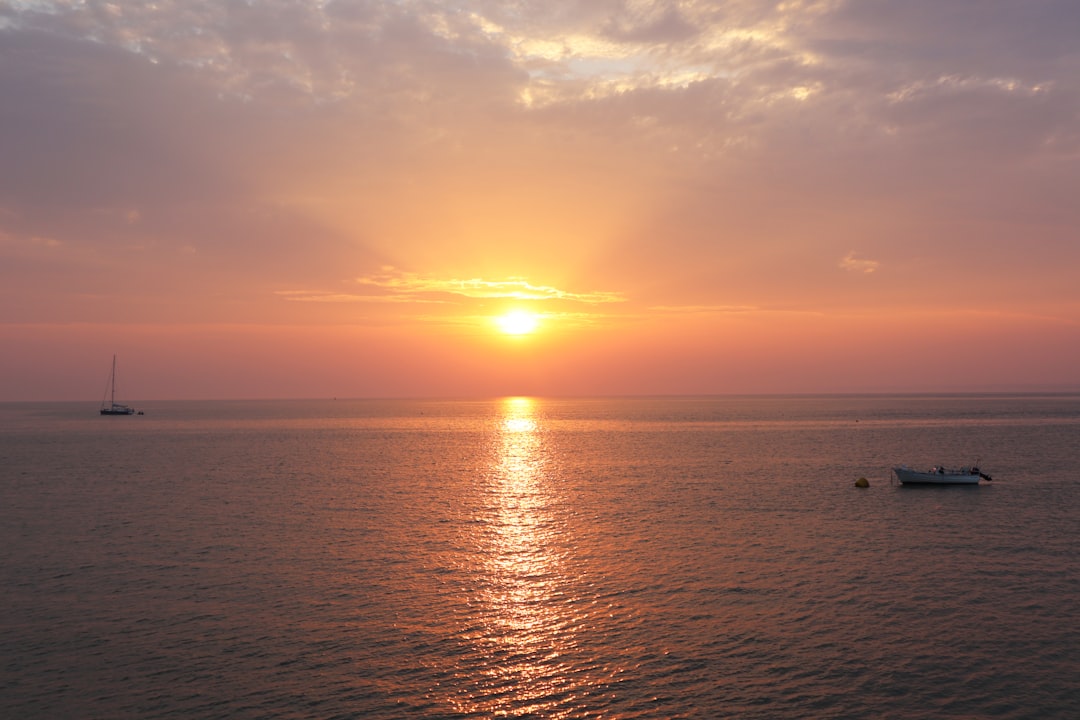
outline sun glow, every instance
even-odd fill
[[[537,328],[539,324],[539,317],[535,314],[527,311],[519,310],[514,310],[496,318],[496,322],[501,332],[510,335],[525,335],[534,332]]]

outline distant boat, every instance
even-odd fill
[[[116,382],[116,355],[114,354],[112,365],[112,371],[108,385],[106,389],[106,394],[109,399],[107,405],[103,398],[100,410],[100,415],[131,415],[136,414],[136,410],[129,406],[115,402]],[[140,416],[143,413],[139,411]]]
[[[973,466],[968,468],[950,469],[940,466],[931,469],[927,471],[918,471],[902,465],[894,467],[893,471],[901,484],[908,485],[916,484],[949,485],[978,485],[981,479],[992,480],[990,476],[980,471],[978,467]]]

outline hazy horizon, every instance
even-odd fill
[[[783,399],[843,397],[912,397],[972,397],[1068,396],[1080,394],[1080,386],[1048,386],[1035,385],[1025,387],[999,388],[935,389],[845,391],[819,391],[696,393],[661,393],[570,395],[505,394],[477,395],[379,395],[357,396],[253,396],[126,397],[115,399],[140,409],[144,403],[225,402],[363,402],[368,401],[437,402],[479,402],[503,400],[508,398],[521,397],[543,400],[637,400],[660,399],[683,400],[737,398]],[[79,404],[96,405],[102,402],[102,398],[71,397],[67,398],[29,398],[0,400],[0,404]]]

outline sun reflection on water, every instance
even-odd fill
[[[504,399],[486,493],[490,515],[478,549],[478,624],[465,636],[480,657],[480,677],[473,677],[468,697],[461,699],[459,710],[502,716],[543,714],[546,718],[566,715],[560,706],[576,690],[572,671],[561,658],[576,645],[573,620],[563,606],[564,569],[560,554],[559,526],[554,510],[558,497],[553,482],[549,452],[544,446],[543,429],[537,415],[536,401],[529,398]]]

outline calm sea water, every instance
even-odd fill
[[[144,417],[100,417],[90,404],[5,404],[0,411],[0,716],[15,718],[665,718],[682,717],[1077,718],[1080,709],[1080,396],[905,396],[582,400],[509,399],[472,402],[369,401],[146,403]],[[889,465],[969,464],[977,460],[995,482],[974,487],[905,489],[889,484]]]

